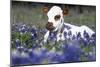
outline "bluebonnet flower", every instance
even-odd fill
[[[34,25],[31,29],[30,27],[30,32],[35,33],[36,33],[36,29]]]
[[[72,32],[70,31],[68,31],[68,36],[71,36],[72,34]]]
[[[11,54],[11,60],[12,58],[11,64],[13,65],[17,65],[30,63],[29,59],[28,54],[27,54],[23,52],[20,53],[19,51],[14,49]]]
[[[16,45],[15,46],[17,47],[21,45],[21,43],[19,39],[16,39],[15,43]]]
[[[23,52],[24,48],[23,46],[18,46],[17,49],[19,52]]]
[[[81,34],[82,33],[78,32],[77,37],[77,39],[80,39],[81,38]]]
[[[96,40],[95,42],[96,38],[95,34],[94,34],[90,37],[86,31],[84,31],[84,38],[81,37],[81,33],[79,32],[78,31],[77,35],[72,35],[72,31],[69,30],[71,28],[67,26],[68,30],[70,31],[68,32],[64,32],[64,34],[63,34],[66,39],[65,41],[60,41],[56,43],[57,32],[51,32],[49,37],[48,39],[48,43],[44,44],[43,42],[42,44],[42,38],[43,40],[42,36],[44,36],[44,34],[48,31],[45,29],[39,29],[34,26],[30,26],[25,24],[15,24],[11,25],[13,26],[12,32],[14,35],[12,36],[14,36],[12,40],[14,46],[15,44],[16,48],[12,49],[11,56],[12,65],[14,65],[19,64],[17,65],[24,64],[42,64],[43,61],[47,61],[47,63],[56,63],[69,62],[82,61],[81,59],[82,55],[84,57],[86,57],[87,61],[90,61],[95,60],[95,50],[91,48],[95,48]],[[43,45],[50,45],[50,47],[49,48]],[[15,36],[17,32],[18,36]],[[95,45],[90,45],[88,44],[93,44]],[[25,35],[25,37],[22,36]],[[27,34],[27,38],[26,36]],[[68,38],[69,36],[69,40]]]
[[[64,37],[67,38],[67,32],[64,32]]]
[[[92,35],[90,40],[90,44],[96,45],[94,44],[96,44],[96,37],[95,33],[93,34]]]
[[[64,24],[64,28],[67,28],[68,30],[72,28],[71,27],[67,25]]]
[[[32,40],[37,39],[38,35],[35,33],[31,33],[31,39],[34,39]]]
[[[51,63],[54,62],[52,63],[56,62],[54,63],[60,63],[65,61],[65,56],[62,50],[60,51],[56,51],[49,54],[49,57],[51,61]]]
[[[23,52],[28,53],[29,52],[27,47],[24,47],[24,48]]]
[[[56,41],[56,36],[57,32],[50,32],[48,40],[51,41]]]
[[[69,40],[73,39],[72,38],[72,31],[69,30],[67,33],[67,37],[65,37]]]
[[[78,45],[74,43],[75,44],[70,44],[69,46],[69,44],[64,47],[63,50],[66,61],[64,62],[71,62],[80,61],[80,57],[82,53],[81,49]]]
[[[75,40],[76,38],[74,34],[72,37],[72,40]]]
[[[13,66],[22,64],[21,63],[21,58],[19,57],[15,57],[11,56],[11,65]]]
[[[96,59],[96,48],[94,47],[92,47],[90,53],[89,51],[88,60],[91,61],[95,61]]]
[[[89,35],[84,29],[84,34],[83,32],[84,38],[89,39]]]
[[[46,50],[42,48],[43,49],[39,48],[36,48],[35,50],[34,48],[32,52],[29,52],[29,56],[32,61],[33,64],[38,64],[43,60],[46,55],[45,56]]]

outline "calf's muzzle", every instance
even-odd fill
[[[50,31],[52,31],[56,28],[54,27],[52,22],[48,22],[46,25],[46,29]]]

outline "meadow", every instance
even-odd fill
[[[18,3],[20,2],[16,3],[12,2],[11,13],[11,64],[12,66],[17,65],[27,65],[34,64],[32,65],[39,64],[46,64],[63,63],[76,62],[80,62],[95,61],[96,59],[96,34],[93,34],[90,38],[87,32],[84,32],[84,40],[81,36],[79,32],[76,37],[72,36],[71,33],[64,33],[64,38],[65,36],[66,40],[57,42],[56,39],[56,33],[50,33],[50,35],[48,39],[47,43],[44,43],[43,41],[43,37],[45,34],[47,30],[45,28],[45,24],[47,23],[47,19],[48,19],[46,15],[43,11],[43,8],[44,4],[38,3],[24,3],[26,2]],[[95,27],[96,21],[96,15],[95,6],[85,6],[69,5],[69,14],[66,16],[64,16],[65,22],[80,26],[82,25],[86,25],[92,29],[92,30],[96,31],[96,25]],[[54,3],[53,5],[55,5]],[[81,10],[83,11],[80,11]],[[73,37],[70,37],[71,36]],[[67,38],[68,37],[70,38]]]

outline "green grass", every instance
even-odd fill
[[[37,27],[44,28],[46,23],[47,23],[47,16],[45,13],[44,14],[42,10],[43,6],[37,7],[32,7],[34,6],[28,7],[29,6],[24,6],[20,5],[22,6],[17,5],[15,6],[14,4],[11,10],[11,23],[18,23],[19,22],[27,24],[35,25]],[[91,10],[90,8],[91,12],[86,12],[89,10],[85,9],[84,10],[82,14],[81,12],[81,14],[76,12],[76,10],[75,12],[73,8],[76,6],[71,7],[71,9],[69,15],[64,17],[65,22],[67,23],[71,23],[72,24],[81,26],[82,25],[86,25],[90,27],[91,29],[93,25],[94,26],[93,30],[95,30],[96,19],[96,15],[95,10],[92,10],[96,7],[91,7]]]

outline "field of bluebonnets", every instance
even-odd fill
[[[42,10],[43,6],[43,4],[31,3],[13,3],[12,1],[11,14],[11,65],[20,65],[37,64],[44,64],[61,63],[74,62],[95,61],[96,59],[96,36],[94,33],[90,38],[87,32],[84,32],[84,38],[85,39],[81,38],[80,32],[76,37],[74,36],[70,37],[71,35],[71,33],[64,33],[64,37],[67,39],[65,41],[61,41],[57,42],[56,39],[56,33],[50,33],[50,35],[48,39],[47,43],[44,43],[43,41],[43,37],[47,30],[45,29],[45,25],[47,21],[47,17],[46,14],[44,14]],[[65,21],[65,22],[70,23],[76,25],[86,25],[88,26],[95,31],[95,25],[96,21],[95,16],[96,18],[95,10],[95,6],[69,6],[69,11],[70,11],[69,15],[64,17]],[[79,11],[79,8],[83,9],[81,10],[83,11]],[[69,37],[69,38],[66,37],[70,36]]]

